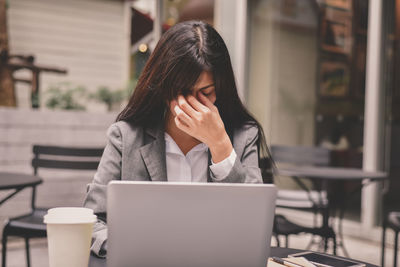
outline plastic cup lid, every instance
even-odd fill
[[[47,215],[44,216],[44,223],[49,224],[75,224],[92,223],[96,222],[97,218],[94,214],[92,209],[79,207],[62,207],[56,208],[49,209]]]

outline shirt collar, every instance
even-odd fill
[[[166,132],[165,131],[164,137],[165,135],[166,151],[168,153],[181,154],[183,155],[182,151],[170,135]],[[200,152],[205,152],[208,150],[208,146],[202,142],[191,149],[188,153],[193,151]]]

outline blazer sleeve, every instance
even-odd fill
[[[251,127],[246,127],[240,130],[238,136],[235,138],[234,136],[234,148],[237,155],[235,162],[231,170],[228,175],[224,179],[220,180],[214,180],[214,182],[233,183],[262,183],[261,171],[259,167],[258,160],[258,153],[257,142],[259,137],[258,134],[258,127],[254,126],[249,126]],[[241,154],[240,151],[244,151]]]
[[[107,238],[106,211],[106,198],[107,184],[112,180],[121,180],[121,174],[122,144],[122,136],[119,127],[115,124],[110,126],[107,132],[108,141],[104,151],[97,170],[94,176],[92,183],[88,184],[86,197],[84,203],[84,207],[91,208],[98,217],[98,221],[95,223],[93,231],[92,240],[91,251],[98,256],[104,257],[106,252],[102,249]]]

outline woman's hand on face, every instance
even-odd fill
[[[175,122],[178,128],[202,142],[210,146],[226,134],[223,122],[215,105],[212,104],[207,97],[205,97],[202,93],[198,93],[198,95],[200,102],[192,95],[187,96],[186,98],[181,95],[177,97],[177,102],[174,108],[175,114]]]
[[[217,108],[202,92],[198,92],[198,100],[192,95],[187,96],[186,98],[180,95],[177,100],[172,102],[173,108],[175,112],[175,123],[178,128],[202,142],[206,144],[210,149],[213,161],[216,163],[228,157],[232,151],[232,145],[225,129],[224,125]]]

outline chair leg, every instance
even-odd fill
[[[398,231],[395,232],[394,249],[394,267],[396,267],[397,262],[398,246]]]
[[[28,267],[32,266],[30,264],[30,251],[29,242],[29,238],[25,238],[25,242],[26,254],[27,265]]]
[[[6,267],[6,254],[7,240],[6,229],[3,229],[2,242],[2,267]]]
[[[333,238],[332,236],[333,246],[333,255],[337,255],[337,245],[336,236],[334,236]]]
[[[280,235],[274,234],[273,235],[276,241],[277,245],[277,247],[280,247],[280,243],[279,236]]]
[[[326,253],[328,249],[328,245],[329,239],[328,237],[325,237],[323,238],[324,242],[324,252]]]
[[[381,265],[382,267],[384,266],[385,256],[385,244],[386,240],[385,242],[386,236],[386,226],[385,222],[383,222],[382,229],[382,237],[381,254]]]
[[[289,244],[289,237],[287,234],[285,237],[285,247],[288,248]]]

